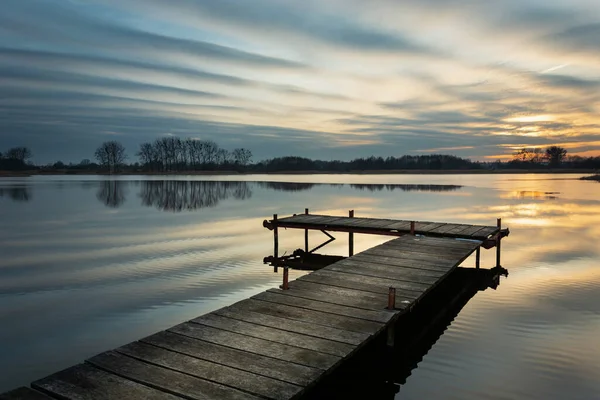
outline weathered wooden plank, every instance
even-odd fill
[[[353,258],[349,258],[331,265],[326,270],[339,271],[345,271],[347,267],[350,267],[360,269],[377,269],[382,271],[387,270],[388,267],[394,267],[396,273],[401,273],[407,278],[399,280],[406,280],[430,284],[436,282],[439,278],[445,274],[445,271],[431,270],[424,270],[413,267],[410,261],[405,261],[403,265],[376,264],[362,261]]]
[[[61,399],[77,400],[106,399],[121,399],[140,400],[147,399],[151,400],[178,399],[181,398],[132,381],[85,364],[80,364],[32,383],[33,388],[44,392]]]
[[[382,256],[387,257],[408,259],[424,261],[429,261],[433,262],[437,264],[438,262],[442,265],[446,264],[450,261],[454,261],[457,257],[452,257],[452,255],[436,254],[430,254],[422,253],[411,251],[407,251],[400,249],[379,249],[371,251],[364,252],[364,256]]]
[[[431,258],[448,260],[449,259],[460,259],[473,250],[448,248],[436,248],[424,246],[414,246],[402,246],[394,247],[390,246],[373,248],[363,252],[366,255],[376,255],[393,256],[397,254],[406,254],[427,256]]]
[[[307,386],[322,374],[321,370],[276,359],[211,343],[171,332],[165,331],[153,335],[143,339],[141,341],[169,350],[177,352],[208,361],[228,366],[267,377],[302,386]]]
[[[213,328],[208,326],[192,323],[184,323],[170,328],[168,331],[184,335],[216,344],[225,346],[261,355],[267,356],[294,363],[310,367],[326,370],[338,363],[341,358],[339,357],[310,350],[282,344],[263,339],[256,338],[240,334]]]
[[[351,317],[368,321],[381,323],[382,325],[388,321],[393,315],[388,316],[386,313],[366,310],[362,310],[354,308],[312,300],[289,296],[285,296],[276,291],[267,291],[252,297],[256,299],[299,307],[311,310],[319,311],[347,317]]]
[[[52,398],[42,393],[26,387],[21,387],[5,393],[0,394],[0,400],[50,400]]]
[[[427,233],[435,229],[446,225],[446,223],[434,222],[416,222],[415,225],[415,233]]]
[[[429,286],[439,280],[445,274],[441,272],[426,271],[381,264],[364,263],[356,261],[350,261],[345,263],[340,262],[329,266],[327,270],[371,276],[385,277],[397,280],[417,283]],[[427,273],[436,275],[424,275]]]
[[[242,391],[165,368],[136,359],[114,351],[109,351],[90,358],[87,362],[99,368],[128,379],[165,392],[190,399],[205,400],[229,399],[236,400],[258,400],[258,397],[249,394]]]
[[[328,268],[320,270],[316,273],[308,274],[311,276],[306,279],[306,275],[298,280],[316,281],[318,283],[330,284],[333,282],[335,287],[335,279],[348,280],[354,280],[358,282],[366,282],[372,278],[385,279],[389,282],[398,290],[402,291],[402,296],[407,297],[411,297],[411,293],[419,293],[425,290],[432,285],[396,279],[388,276],[379,276],[365,272],[356,273],[353,271],[346,271],[342,268],[333,270],[333,269]],[[333,281],[320,281],[324,277],[331,278]]]
[[[389,224],[385,226],[385,229],[392,230],[396,230],[401,232],[404,231],[410,231],[410,222],[408,221],[403,221],[399,220],[394,223]]]
[[[487,238],[488,236],[493,234],[499,231],[500,230],[496,227],[485,227],[471,235],[471,237],[476,238]]]
[[[481,242],[472,239],[466,240],[459,239],[427,236],[419,236],[405,235],[401,237],[384,243],[382,245],[387,245],[394,246],[414,244],[421,245],[426,245],[429,247],[438,247],[467,248]]]
[[[336,267],[328,268],[327,271],[345,274],[350,274],[367,277],[376,277],[394,280],[399,289],[403,289],[408,291],[421,292],[427,289],[438,280],[428,283],[420,282],[408,279],[407,275],[403,274],[401,270],[400,272],[394,270],[395,266],[384,265],[380,264],[375,268],[354,268],[350,267],[346,268],[340,267]]]
[[[265,313],[263,309],[269,306],[263,302],[248,299],[240,302],[228,307],[217,310],[213,312],[215,314],[237,319],[259,325],[271,327],[291,332],[314,336],[338,342],[349,344],[356,346],[365,341],[369,335],[318,324],[305,322],[301,320],[284,317],[279,317],[284,313]],[[261,303],[257,306],[248,303]]]
[[[272,298],[279,299],[274,295],[264,292],[263,296],[268,301],[250,298],[241,303],[250,310],[259,313],[278,317],[294,321],[299,321],[307,324],[324,327],[333,328],[341,331],[348,340],[362,339],[366,335],[367,337],[381,328],[381,323],[368,321],[351,317],[347,317],[288,305],[280,304],[270,301]]]
[[[464,230],[460,232],[460,235],[463,236],[468,237],[472,235],[472,234],[485,227],[486,226],[478,225],[470,225]]]
[[[469,251],[479,246],[482,242],[473,242],[464,240],[443,238],[444,242],[434,242],[430,240],[434,238],[429,238],[417,237],[421,239],[409,240],[405,240],[402,242],[398,242],[392,241],[384,243],[387,246],[381,246],[381,248],[398,249],[413,249],[426,247],[434,251],[444,251],[448,250],[456,252]],[[380,246],[376,246],[378,249]],[[450,243],[455,242],[457,243]]]
[[[344,357],[355,350],[356,346],[341,343],[325,339],[263,326],[210,313],[199,317],[192,320],[192,322],[209,326],[215,328],[267,340],[288,345],[299,347],[337,356]]]
[[[432,229],[427,232],[428,235],[442,235],[454,229],[459,228],[464,226],[461,224],[445,224],[441,226],[433,229]]]
[[[406,266],[408,262],[410,266],[419,269],[434,271],[446,271],[455,264],[453,260],[448,261],[440,260],[427,260],[417,259],[414,257],[401,257],[399,256],[393,257],[381,255],[365,254],[359,253],[352,258],[356,260],[369,263],[375,263],[385,265],[391,265]]]
[[[374,299],[370,298],[344,297],[336,293],[329,293],[323,290],[317,290],[313,288],[301,288],[300,285],[294,285],[290,282],[290,290],[282,291],[275,289],[271,289],[271,292],[281,294],[287,296],[292,296],[304,299],[311,300],[358,309],[358,311],[380,311],[384,309],[387,304],[387,299],[379,298]]]
[[[387,301],[387,298],[380,293],[373,293],[373,292],[356,289],[345,288],[333,285],[323,282],[317,282],[297,279],[289,283],[290,287],[295,289],[309,291],[321,292],[348,298],[356,298],[361,299],[364,301],[369,301],[376,305],[380,311],[382,300]],[[402,300],[414,298],[414,294],[413,292],[408,292],[413,296],[405,297],[397,294],[397,299]],[[405,292],[399,291],[402,295]]]
[[[277,400],[291,399],[303,390],[303,387],[219,364],[203,360],[148,344],[140,342],[134,342],[115,350],[115,351],[145,362],[153,364],[221,384],[270,399]]]
[[[388,278],[382,278],[325,270],[321,270],[314,273],[306,275],[297,280],[300,280],[359,290],[370,291],[387,295],[390,287],[398,288],[396,290],[397,296],[407,299],[417,299],[423,291],[422,287],[419,291],[402,289],[397,287],[405,282],[395,280]]]

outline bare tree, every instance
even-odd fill
[[[16,161],[24,164],[26,161],[32,157],[32,153],[30,149],[26,147],[14,147],[16,148],[12,148],[7,151],[5,156],[7,159]]]
[[[123,164],[127,157],[124,146],[120,143],[116,141],[108,141],[99,146],[95,152],[95,157],[100,165],[108,169],[112,173],[118,171],[119,167]]]
[[[233,151],[233,158],[235,163],[239,165],[244,166],[248,165],[252,157],[252,153],[250,150],[243,148],[238,148]]]
[[[546,157],[548,160],[551,166],[559,166],[561,163],[565,158],[567,154],[567,150],[565,148],[557,146],[551,146],[546,149]]]

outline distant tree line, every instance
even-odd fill
[[[510,161],[481,162],[444,154],[418,155],[405,155],[398,157],[379,157],[357,158],[350,161],[334,160],[330,161],[318,160],[295,156],[277,157],[252,164],[252,151],[241,147],[229,152],[211,140],[182,139],[175,136],[165,136],[157,139],[153,142],[142,143],[136,153],[138,161],[128,164],[128,155],[124,146],[118,141],[108,141],[101,144],[94,153],[95,162],[85,158],[78,164],[68,164],[58,161],[41,169],[52,171],[62,171],[66,173],[105,172],[113,173],[126,172],[154,172],[161,173],[195,171],[232,171],[256,173],[271,172],[336,172],[413,170],[434,171],[449,170],[460,171],[464,170],[537,169],[559,168],[596,170],[600,169],[600,157],[570,156],[565,148],[558,146],[551,146],[547,148],[524,148],[516,151]],[[0,154],[0,170],[25,170],[38,168],[28,162],[32,155],[31,151],[26,147],[16,147]]]
[[[199,170],[216,170],[244,168],[250,164],[252,154],[250,150],[243,148],[238,148],[231,151],[221,148],[213,141],[208,140],[184,139],[174,136],[158,138],[153,143],[142,143],[137,153],[143,170],[161,172]]]
[[[393,170],[456,170],[479,169],[483,168],[482,164],[477,162],[450,155],[432,154],[434,155],[422,155],[416,156],[406,155],[399,157],[378,157],[358,158],[351,161],[324,161],[292,156],[288,157],[280,157],[263,161],[255,165],[254,170],[258,172],[309,171],[320,171],[343,172],[360,171]]]
[[[31,169],[31,167],[28,163],[29,159],[32,157],[32,153],[30,149],[26,147],[15,147],[8,150],[4,153],[0,152],[0,170],[13,171]]]

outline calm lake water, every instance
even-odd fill
[[[90,356],[137,339],[278,285],[281,278],[261,261],[272,252],[272,233],[262,227],[262,219],[302,212],[306,206],[314,213],[346,215],[353,208],[358,216],[444,221],[494,225],[498,216],[512,232],[503,243],[503,265],[511,274],[496,289],[478,293],[464,308],[394,396],[400,399],[600,399],[600,183],[576,180],[580,175],[351,175],[271,176],[229,177],[123,177],[115,181],[100,177],[41,177],[0,179],[0,393],[77,363]],[[303,246],[303,233],[290,230],[280,233],[280,255]],[[377,236],[355,235],[356,253],[389,239]],[[347,235],[339,233],[337,240],[323,250],[330,254],[347,255]],[[495,251],[483,251],[482,267],[494,267]],[[310,233],[314,245],[321,239],[320,233]],[[291,272],[291,279],[305,272]]]

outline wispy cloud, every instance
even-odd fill
[[[88,159],[99,142],[116,134],[132,154],[139,143],[167,133],[213,139],[224,145],[250,147],[259,158],[293,153],[310,157],[347,159],[358,156],[432,152],[447,152],[480,159],[509,156],[515,146],[564,145],[571,153],[600,154],[600,44],[600,2],[573,0],[568,7],[558,1],[449,2],[441,0],[375,1],[344,0],[289,2],[274,0],[239,1],[235,0],[96,0],[67,2],[56,0],[4,0],[0,21],[0,148],[24,144],[33,148],[37,161]]]

